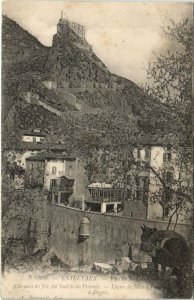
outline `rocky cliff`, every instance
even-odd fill
[[[162,104],[153,102],[136,84],[129,80],[111,73],[100,59],[96,56],[91,47],[85,39],[81,39],[67,24],[53,36],[52,47],[45,47],[34,37],[14,21],[4,15],[2,27],[2,42],[3,50],[2,54],[3,66],[2,99],[4,136],[15,136],[16,141],[20,129],[32,130],[37,127],[41,128],[48,133],[48,138],[56,142],[63,140],[72,149],[82,147],[85,140],[87,145],[100,145],[104,144],[115,145],[129,142],[134,137],[141,139],[142,135],[164,134],[167,130],[168,112]],[[63,112],[62,116],[58,116],[37,104],[27,103],[22,99],[21,94],[29,91],[37,95],[40,100]],[[54,83],[56,87],[50,89],[44,85],[45,81]],[[15,117],[14,122],[10,122],[10,115]],[[79,105],[75,105],[76,100]],[[72,98],[74,102],[70,103]]]

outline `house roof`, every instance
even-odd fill
[[[37,161],[54,160],[63,160],[72,161],[76,160],[76,158],[68,156],[67,154],[58,153],[46,152],[42,152],[42,153],[32,156],[31,156],[25,160],[30,161]]]
[[[39,150],[45,150],[49,151],[50,150],[54,152],[59,152],[66,151],[65,146],[62,144],[58,144],[49,142],[45,142],[41,143],[33,142],[17,141],[12,148],[10,147],[6,147],[6,145],[4,145],[5,150],[6,149],[12,150],[30,150],[34,151]]]
[[[22,134],[22,135],[33,136],[46,137],[46,134],[42,132],[36,132],[32,131],[34,132],[23,131]]]
[[[65,179],[69,181],[74,181],[74,179],[66,176],[62,176],[58,178],[61,179]]]

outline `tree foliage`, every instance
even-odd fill
[[[164,54],[157,55],[154,62],[149,64],[147,71],[148,82],[146,86],[146,91],[154,101],[165,104],[172,112],[172,119],[176,118],[177,122],[177,128],[174,128],[174,133],[179,136],[179,142],[186,142],[190,141],[191,133],[191,115],[192,83],[192,27],[191,20],[186,18],[178,23],[171,19],[167,19],[164,29],[165,34],[170,38],[172,46],[176,48],[176,50],[169,50]]]
[[[165,104],[170,110],[172,115],[172,119],[175,119],[177,125],[174,129],[173,136],[171,143],[173,143],[176,150],[176,157],[173,162],[174,171],[177,175],[171,183],[166,184],[160,173],[157,173],[154,169],[151,171],[155,173],[156,178],[161,186],[157,192],[152,197],[153,202],[158,203],[165,209],[170,209],[171,213],[169,223],[170,224],[173,216],[176,215],[176,222],[183,209],[187,212],[190,210],[191,194],[192,179],[191,164],[191,134],[192,126],[191,117],[192,107],[191,105],[192,95],[192,21],[186,18],[178,23],[171,19],[167,19],[164,31],[176,48],[176,50],[170,49],[164,54],[160,54],[155,57],[155,61],[149,65],[147,72],[148,78],[148,82],[145,88],[150,97],[152,97],[153,101]]]

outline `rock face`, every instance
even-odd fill
[[[110,263],[112,264],[108,263],[95,262],[92,269],[93,271],[105,274],[110,273],[117,274],[121,274],[127,272],[132,272],[136,270],[139,265],[139,263],[136,263],[132,261],[127,257],[122,257],[121,259],[113,261]]]
[[[32,57],[34,58],[36,56],[41,55],[41,57],[47,53],[48,47],[43,46],[38,40],[27,31],[25,30],[14,21],[10,19],[7,16],[3,16],[2,31],[3,58],[3,62],[8,64],[9,63],[14,63],[19,62],[21,67],[21,63],[28,60]]]
[[[118,262],[117,260],[117,265],[116,263],[115,267],[119,274],[124,273],[122,272],[134,271],[135,271],[135,270],[138,265],[138,263],[136,263],[130,260],[129,257],[122,257]]]
[[[68,25],[68,23],[63,26],[62,30],[58,28],[57,34],[54,35],[53,39],[53,43],[43,72],[45,77],[51,80],[55,80],[59,82],[64,82],[68,83],[70,87],[79,87],[81,82],[95,82],[108,83],[111,79],[110,73],[103,63],[93,52],[90,46],[85,39],[84,42]]]
[[[48,137],[56,141],[64,140],[75,148],[72,141],[79,146],[79,140],[87,139],[91,143],[98,145],[104,143],[111,145],[125,144],[137,135],[157,133],[157,128],[161,129],[164,134],[166,112],[161,104],[154,104],[136,84],[129,80],[111,73],[100,59],[96,56],[91,47],[85,39],[78,36],[68,25],[64,25],[62,31],[58,30],[56,35],[54,35],[52,47],[45,47],[34,37],[15,22],[7,17],[3,17],[2,32],[2,44],[3,48],[2,55],[3,64],[2,97],[3,124],[9,124],[9,112],[14,111],[14,121],[12,126],[5,126],[6,136],[17,136],[20,130],[32,130],[37,126],[43,130],[47,129]],[[31,103],[25,104],[19,94],[30,91],[39,96],[40,101],[54,108],[63,112],[63,116],[57,116],[37,105]],[[56,88],[53,89],[47,87],[42,83],[46,81]],[[71,95],[75,103],[71,104],[71,100],[67,99],[67,95]],[[87,132],[97,132],[90,137]],[[44,121],[49,118],[49,125]],[[78,110],[76,104],[80,105]]]

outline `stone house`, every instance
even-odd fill
[[[36,129],[32,132],[21,132],[20,139],[15,145],[13,150],[9,147],[4,147],[4,159],[12,166],[14,170],[20,171],[14,174],[15,189],[20,189],[24,187],[24,181],[27,158],[38,155],[47,151],[48,151],[54,155],[57,155],[65,152],[65,147],[63,144],[59,144],[51,143],[46,141],[46,135],[42,133],[39,129]],[[41,186],[41,179],[40,184]]]
[[[22,141],[24,142],[28,142],[33,143],[31,142],[41,143],[45,142],[46,136],[46,134],[42,132],[38,129],[34,129],[34,130],[35,131],[31,132],[24,131],[22,135]]]
[[[185,166],[186,169],[182,170],[182,165],[179,154],[173,147],[172,145],[166,144],[152,143],[154,144],[144,144],[140,146],[134,146],[133,151],[134,164],[130,168],[127,174],[127,199],[125,203],[124,215],[146,219],[161,220],[167,220],[171,213],[169,208],[164,209],[159,203],[162,198],[160,197],[169,197],[171,196],[164,191],[163,186],[159,178],[159,177],[165,182],[166,186],[170,186],[176,189],[175,185],[177,181],[181,177],[181,173],[189,172],[185,170],[190,166]],[[189,218],[183,210],[178,221],[184,221]],[[191,184],[189,177],[184,179],[186,180],[188,184]],[[153,201],[154,197],[158,199],[160,201]],[[168,198],[165,198],[168,202]]]
[[[69,185],[73,184],[72,186],[73,190],[71,196],[80,201],[85,198],[86,193],[87,177],[82,163],[80,159],[68,156],[66,154],[58,153],[53,153],[45,151],[45,152],[30,157],[26,159],[26,172],[25,181],[26,185],[31,187],[40,186],[50,192],[52,199],[54,196],[54,199],[59,196],[59,192],[65,192],[62,187],[62,190],[54,188],[52,187],[56,186],[63,187],[60,183],[60,178],[65,178]],[[60,199],[56,201],[59,203]]]
[[[26,92],[23,92],[19,94],[20,97],[28,103],[31,104],[37,104],[39,99],[39,95],[34,93],[30,91]]]

